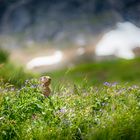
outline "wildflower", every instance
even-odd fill
[[[116,82],[112,83],[112,86],[116,86],[118,83],[119,82]]]
[[[38,86],[34,85],[31,85],[31,88],[36,88]]]
[[[118,96],[119,95],[123,93],[123,92],[127,90],[128,89],[122,88],[118,90],[117,91]]]
[[[9,90],[14,91],[16,89],[13,87]]]
[[[103,86],[104,85],[110,87],[112,85],[108,82],[104,82]]]
[[[59,110],[61,113],[66,113],[66,109],[64,108],[63,108]]]

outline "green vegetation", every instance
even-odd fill
[[[18,87],[20,87],[24,84],[25,80],[33,77],[34,75],[28,72],[24,72],[26,71],[21,67],[15,65],[9,62],[8,63],[4,63],[2,67],[0,69],[0,78],[3,79],[3,80],[6,84],[7,82],[12,84]]]
[[[125,60],[119,60],[78,65],[76,67],[46,74],[52,76],[52,91],[51,96],[47,97],[47,98],[43,96],[38,79],[31,79],[34,75],[25,72],[23,68],[17,67],[8,61],[8,54],[7,57],[1,61],[0,76],[1,81],[0,82],[0,140],[6,140],[17,139],[24,140],[28,139],[35,140],[43,140],[47,139],[56,140],[58,139],[63,140],[126,140],[140,140],[140,86],[139,88],[140,71],[139,58],[127,61]]]
[[[22,85],[23,85],[23,84],[25,80],[33,77],[34,75],[28,72],[24,72],[26,71],[22,68],[23,67],[17,66],[11,62],[9,60],[9,53],[5,50],[1,48],[0,49],[0,79],[4,79],[3,80],[6,84],[7,82],[19,87]]]
[[[116,83],[110,83],[106,82],[102,85],[102,89],[94,86],[90,87],[81,87],[69,85],[62,85],[52,90],[52,95],[47,98],[42,95],[41,92],[38,81],[36,80],[26,81],[25,86],[20,89],[16,89],[10,85],[1,85],[0,104],[0,139],[8,140],[11,139],[41,139],[39,140],[48,139],[65,139],[70,140],[77,139],[82,140],[80,139],[105,140],[112,139],[116,140],[120,139],[139,140],[140,138],[140,88],[136,86],[119,85]]]
[[[55,78],[54,85],[55,85],[59,83],[65,83],[65,81],[66,81],[80,85],[85,85],[85,80],[87,84],[92,86],[93,85],[99,85],[106,81],[111,82],[127,83],[132,84],[138,84],[139,86],[140,78],[140,58],[137,58],[133,60],[116,60],[99,62],[82,64],[77,66],[70,69],[67,69],[51,73],[46,73],[44,74],[49,74],[54,80]]]
[[[3,63],[7,62],[9,59],[9,53],[5,50],[1,48],[0,49],[0,64]]]

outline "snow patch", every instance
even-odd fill
[[[117,24],[117,28],[106,33],[96,46],[95,53],[97,56],[101,56],[114,55],[121,58],[129,59],[133,59],[135,56],[134,52],[133,54],[133,49],[137,47],[140,47],[140,28],[139,28],[133,24],[129,22],[125,22],[123,23],[119,23]]]
[[[45,56],[37,57],[33,59],[27,63],[27,69],[32,69],[36,67],[47,66],[48,66],[52,65],[57,64],[62,61],[63,55],[64,54],[60,51],[56,51],[53,55],[47,56]]]

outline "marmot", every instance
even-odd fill
[[[51,82],[51,78],[48,76],[42,76],[40,79],[41,89],[44,96],[48,97],[50,95],[51,91],[50,87],[49,86]]]

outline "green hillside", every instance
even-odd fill
[[[52,79],[51,93],[49,97],[44,97],[38,78],[35,79],[33,74],[29,74],[9,62],[2,63],[0,71],[1,76],[0,85],[0,140],[28,140],[26,139],[35,140],[110,140],[140,140],[140,88],[139,83],[140,75],[139,66],[140,59],[138,58],[133,60],[116,60],[76,65],[78,66],[72,68],[50,73],[46,73],[46,75],[50,75]],[[4,84],[8,82],[11,84]],[[29,81],[28,79],[32,77]]]
[[[140,78],[140,58],[137,58],[133,60],[114,60],[110,61],[98,62],[82,64],[76,66],[72,68],[65,69],[60,71],[50,73],[46,73],[47,75],[49,74],[53,79],[54,84],[55,84],[63,82],[65,83],[66,81],[71,82],[77,84],[83,84],[87,83],[91,85],[97,84],[101,84],[106,81],[111,82],[121,82],[125,83],[128,82],[131,84],[139,84]]]

